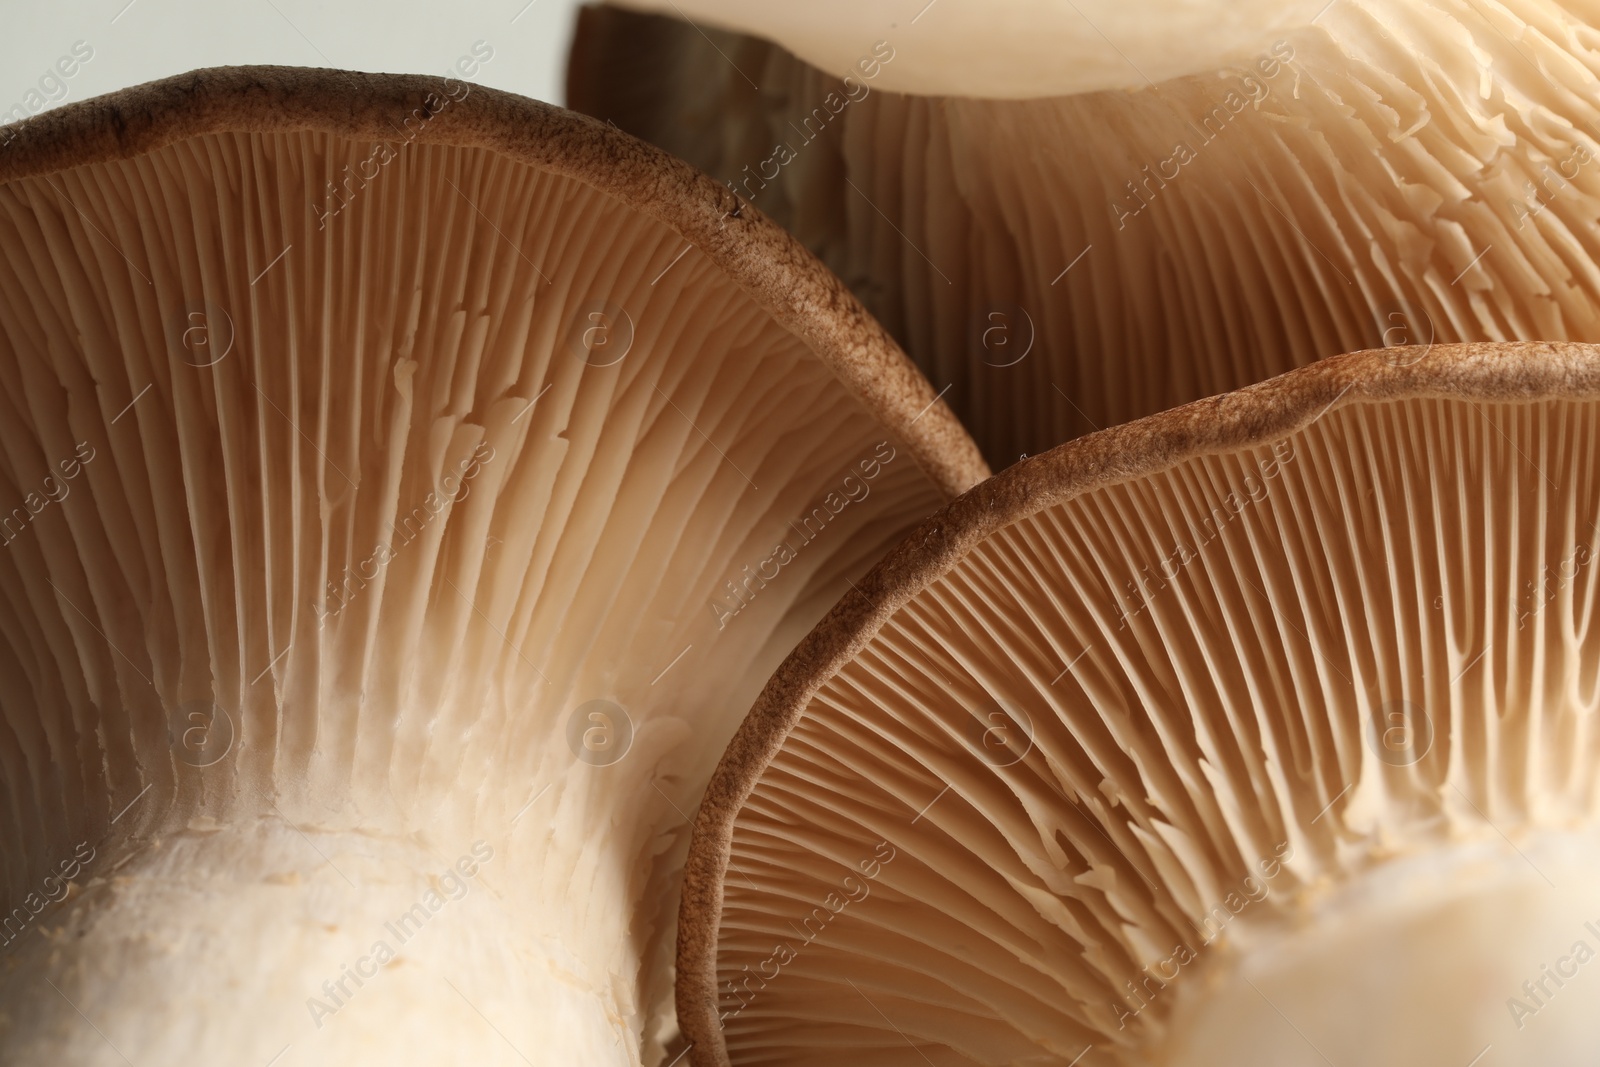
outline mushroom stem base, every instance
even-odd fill
[[[535,1064],[637,1065],[636,1023],[616,1008],[608,969],[584,963],[580,928],[564,946],[535,932],[551,926],[530,908],[508,906],[505,893],[527,875],[512,866],[513,857],[481,839],[428,848],[415,839],[303,829],[270,819],[176,833],[135,847],[107,845],[86,864],[70,896],[41,915],[0,957],[0,1063],[68,1063],[84,1067],[190,1063],[277,1064],[281,1067],[359,1063],[465,1063],[511,1067]]]
[[[1175,991],[1162,1045],[1148,1061],[1166,1067],[1220,1064],[1280,1066],[1468,1064],[1492,1046],[1496,1063],[1593,1064],[1594,1023],[1600,1008],[1600,835],[1553,833],[1510,844],[1500,839],[1451,847],[1384,863],[1317,901],[1237,925],[1195,976]]]

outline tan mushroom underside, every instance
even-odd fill
[[[680,921],[678,1010],[698,1064],[825,1064],[847,1049],[857,1064],[1161,1064],[1466,1063],[1492,1042],[1502,1062],[1572,1063],[1600,998],[1595,982],[1537,998],[1539,1028],[1507,1006],[1546,963],[1572,968],[1573,941],[1600,945],[1591,886],[1600,869],[1597,593],[1600,528],[1600,350],[1579,345],[1481,345],[1387,350],[1335,358],[1257,387],[1092,436],[1021,463],[940,511],[861,582],[775,674],[723,759],[697,821]]]
[[[1491,6],[1468,0],[1337,0],[1308,28],[1282,33],[1275,44],[1234,56],[1218,70],[1127,90],[1018,101],[899,95],[858,74],[848,86],[761,40],[605,7],[585,9],[569,72],[569,102],[693,161],[788,227],[837,273],[905,346],[1000,467],[1081,434],[1244,385],[1335,353],[1386,345],[1479,340],[1600,340],[1600,14],[1589,4],[1518,0]],[[934,6],[916,26],[884,27],[881,36],[896,54],[912,55],[940,13]]]
[[[603,124],[494,91],[422,78],[244,68],[201,72],[68,108],[22,127],[0,158],[0,854],[5,964],[0,969],[0,1058],[8,1062],[267,1062],[291,1044],[301,1064],[432,1057],[510,1065],[527,1050],[564,1062],[632,1064],[660,1055],[673,895],[689,807],[723,740],[778,658],[906,527],[982,473],[974,449],[911,366],[822,267],[755,212],[730,217],[715,183]],[[346,984],[415,903],[452,897],[398,962]],[[81,846],[64,908],[37,909]],[[621,759],[595,756],[594,728],[628,733]],[[479,860],[459,899],[441,875],[469,854]],[[775,576],[768,565],[779,542],[795,546]],[[609,701],[602,726],[582,709]]]

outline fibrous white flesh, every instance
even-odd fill
[[[534,1063],[628,1063],[629,1051],[618,1042],[638,1021],[616,1017],[617,1004],[634,998],[629,992],[595,989],[595,963],[572,935],[560,939],[519,913],[517,867],[484,840],[426,844],[359,833],[300,831],[277,820],[233,820],[223,829],[175,834],[139,851],[116,871],[111,885],[90,891],[49,921],[53,933],[18,939],[0,976],[9,1062],[34,1062],[55,1054],[74,1064],[188,1062],[195,1050],[224,1051],[237,1062],[334,1064],[426,1062],[430,1058],[513,1067]],[[90,869],[117,859],[97,855]]]
[[[763,89],[759,94],[691,29],[673,38],[698,51],[689,77],[722,80],[727,128],[710,138],[700,109],[653,117],[652,137],[731,185],[802,238],[901,340],[999,467],[1083,433],[1248,384],[1328,355],[1391,344],[1518,339],[1600,341],[1600,10],[1589,4],[1515,0],[1493,6],[1462,0],[1336,0],[1310,29],[1288,33],[1211,71],[1134,90],[1022,101],[900,96],[878,90],[846,104],[838,82],[779,54],[720,43]],[[702,89],[684,102],[703,109]]]
[[[857,64],[879,39],[893,42],[897,57],[881,74],[881,86],[889,91],[986,98],[1025,98],[1144,86],[1149,78],[1157,80],[1214,69],[1241,52],[1267,45],[1277,33],[1309,24],[1327,0],[1246,0],[1232,4],[1205,0],[937,0],[933,3],[861,3],[848,0],[819,0],[805,5],[731,0],[624,0],[627,6],[690,18],[772,39],[808,62],[836,76],[862,76]]]
[[[1418,855],[1379,868],[1302,913],[1289,913],[1278,923],[1241,923],[1226,958],[1220,956],[1211,980],[1179,984],[1167,1029],[1169,1045],[1149,1060],[1160,1067],[1324,1067],[1329,1062],[1395,1067],[1425,1063],[1470,1063],[1475,1058],[1544,1067],[1582,1067],[1594,1061],[1594,1024],[1600,997],[1600,903],[1593,890],[1600,871],[1600,840],[1590,833],[1525,841],[1520,852],[1500,841]]]
[[[674,232],[588,186],[478,150],[396,143],[388,151],[324,135],[237,135],[197,136],[134,159],[13,182],[0,189],[0,496],[8,525],[0,565],[0,882],[12,924],[0,949],[0,1061],[99,1063],[264,1062],[290,1044],[294,1063],[423,1061],[636,1063],[657,1053],[675,872],[689,810],[725,738],[778,658],[858,572],[939,498],[902,447],[868,479],[859,466],[896,448],[816,357]],[[331,1019],[313,1009],[325,988],[478,839],[496,853],[469,895],[431,920],[410,960],[386,969]],[[614,700],[632,727],[631,749],[616,763],[577,759],[590,724],[571,717],[589,699]],[[632,349],[608,367],[572,343],[601,303],[629,315]],[[80,844],[93,851],[64,910],[37,909]],[[235,734],[228,749],[194,751],[189,734],[216,704]],[[718,619],[746,565],[771,579],[744,585],[747,607]],[[789,524],[849,494],[809,540]],[[774,578],[765,562],[785,537],[798,548]]]
[[[821,687],[735,820],[718,944],[719,1007],[733,1064],[1145,1064],[1175,1027],[1166,1024],[1180,994],[1197,1012],[1238,993],[1221,964],[1236,944],[1247,968],[1289,964],[1287,924],[1302,920],[1328,1002],[1362,1002],[1365,968],[1353,946],[1376,943],[1340,886],[1411,883],[1432,896],[1384,943],[1423,973],[1437,947],[1429,908],[1481,917],[1508,899],[1549,913],[1527,924],[1461,929],[1454,958],[1483,965],[1469,1002],[1438,990],[1444,1019],[1466,1018],[1492,987],[1504,999],[1521,994],[1526,959],[1555,963],[1591,919],[1573,902],[1600,858],[1596,832],[1600,655],[1596,655],[1600,403],[1568,401],[1516,405],[1443,399],[1338,406],[1278,444],[1180,462],[1165,472],[1085,493],[1002,529],[896,611],[867,647]],[[1230,1057],[1275,1037],[1276,1013],[1245,1016],[1226,999]],[[1569,831],[1579,844],[1541,864],[1531,839]],[[1394,1021],[1422,1040],[1435,1032],[1439,1013]]]

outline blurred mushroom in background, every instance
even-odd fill
[[[997,468],[1098,428],[1241,386],[1329,355],[1368,347],[1484,340],[1600,340],[1600,165],[1600,14],[1587,4],[1538,0],[1151,4],[1111,0],[796,5],[643,0],[583,9],[568,70],[569,104],[644,137],[699,166],[789,228],[851,286],[945,394]]]

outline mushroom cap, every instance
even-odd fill
[[[912,46],[891,34],[895,57],[853,88],[764,42],[742,39],[602,7],[583,12],[568,82],[571,106],[616,122],[698,165],[790,228],[846,281],[942,390],[997,468],[1084,433],[1248,384],[1333,354],[1388,345],[1511,340],[1600,341],[1600,151],[1592,11],[1513,0],[1490,12],[1465,0],[1422,6],[1403,0],[1330,4],[1311,24],[1203,71],[1122,90],[1022,100],[896,94],[886,86]],[[618,74],[653,40],[661,53],[639,71],[649,84],[622,86]],[[916,26],[920,30],[946,10],[942,0]]]
[[[859,76],[862,58],[871,58],[873,41],[889,40],[902,58],[882,73],[884,90],[931,95],[1018,99],[1144,86],[1147,82],[1212,70],[1236,55],[1265,47],[1278,35],[1311,23],[1327,0],[1245,0],[1239,3],[1094,0],[1009,0],[1000,4],[978,0],[932,0],[919,11],[837,0],[821,0],[804,6],[712,0],[626,0],[621,7],[666,14],[771,39],[812,65],[837,77]]]
[[[1252,387],[1088,436],[1008,468],[929,518],[846,596],[774,674],[718,765],[695,823],[678,924],[678,1014],[697,1064],[823,1063],[848,1048],[855,1063],[1322,1063],[1287,1030],[1262,1037],[1285,1016],[1341,1062],[1416,1063],[1416,1038],[1465,1063],[1505,1019],[1505,997],[1582,931],[1597,855],[1594,707],[1600,700],[1600,651],[1593,638],[1600,489],[1592,464],[1600,429],[1600,349],[1580,344],[1410,346],[1338,356]],[[1519,1049],[1571,1054],[1572,1026],[1600,995],[1566,992],[1567,1034]]]
[[[62,910],[6,927],[0,1059],[98,1062],[110,1053],[39,975],[139,1062],[268,1061],[291,1041],[303,1063],[450,1053],[482,1063],[520,1063],[517,1045],[568,1062],[640,1062],[664,1040],[673,896],[688,804],[733,726],[779,658],[870,561],[919,518],[987,473],[974,446],[916,370],[838,281],[783,231],[692,168],[599,121],[461,81],[270,67],[205,70],[82,102],[4,130],[0,159],[0,792],[0,882],[10,902],[72,892]],[[412,905],[446,896],[440,881],[476,887],[429,921],[428,934],[351,1012],[331,1021],[350,979]]]

